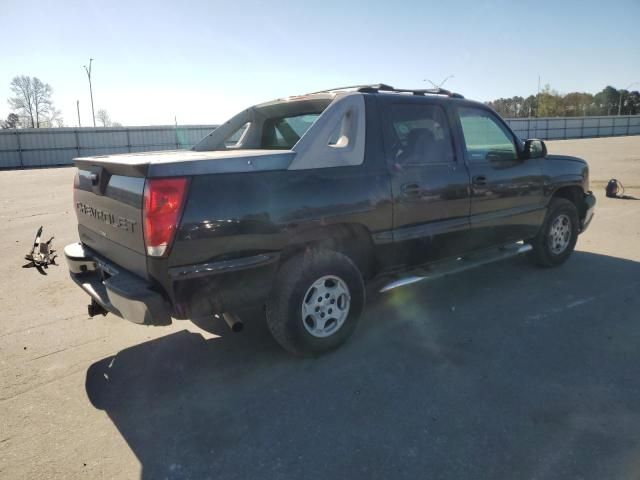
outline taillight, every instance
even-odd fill
[[[173,240],[178,224],[181,211],[185,197],[187,182],[187,178],[169,178],[165,179],[149,179],[145,182],[143,206],[143,228],[146,251],[149,256],[163,256],[167,251]]]

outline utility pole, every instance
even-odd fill
[[[178,131],[177,116],[178,115],[174,115],[174,122],[175,128],[174,133],[175,131],[176,145],[176,149],[180,149],[180,140]]]
[[[619,96],[619,101],[618,116],[621,116],[622,103],[623,93],[621,89]]]
[[[79,106],[79,100],[77,100],[77,109],[78,123],[78,127],[81,127],[80,113]]]
[[[537,91],[536,102],[535,117],[538,117],[539,113],[539,108],[540,90],[540,83],[541,79],[539,74],[538,79],[538,89]]]
[[[621,114],[622,104],[623,95],[623,91],[627,90],[634,85],[640,82],[633,82],[626,87],[620,91],[620,93],[619,97],[620,97],[619,101],[618,116],[622,115]]]
[[[90,91],[91,105],[92,111],[93,123],[94,127],[96,127],[95,116],[93,98],[92,92],[91,73],[92,64],[93,58],[90,58],[89,66],[88,69],[86,65],[84,65],[84,67],[87,74],[89,83]]]

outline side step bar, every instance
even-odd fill
[[[424,275],[406,277],[399,279],[387,284],[380,289],[380,293],[386,292],[393,289],[425,280],[430,280],[461,272],[475,267],[494,262],[507,259],[530,251],[533,247],[529,244],[522,244],[518,243],[503,247],[495,251],[463,257],[455,260],[442,262],[426,269]]]

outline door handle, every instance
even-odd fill
[[[416,196],[420,194],[421,190],[420,185],[416,183],[408,183],[402,185],[401,188],[402,193],[407,196]]]
[[[477,175],[479,176],[474,176],[472,179],[472,183],[477,186],[483,186],[487,185],[487,180],[486,176],[482,175]]]

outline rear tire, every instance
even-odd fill
[[[278,271],[276,282],[268,298],[266,312],[267,325],[277,342],[289,352],[299,355],[317,355],[335,349],[347,340],[356,328],[365,303],[365,290],[362,275],[353,262],[346,255],[330,250],[309,249],[287,260]]]
[[[552,198],[549,205],[545,221],[537,236],[530,241],[533,249],[530,253],[530,257],[534,263],[542,267],[553,267],[564,263],[571,255],[577,241],[579,226],[579,220],[577,208],[571,201],[563,198]]]

